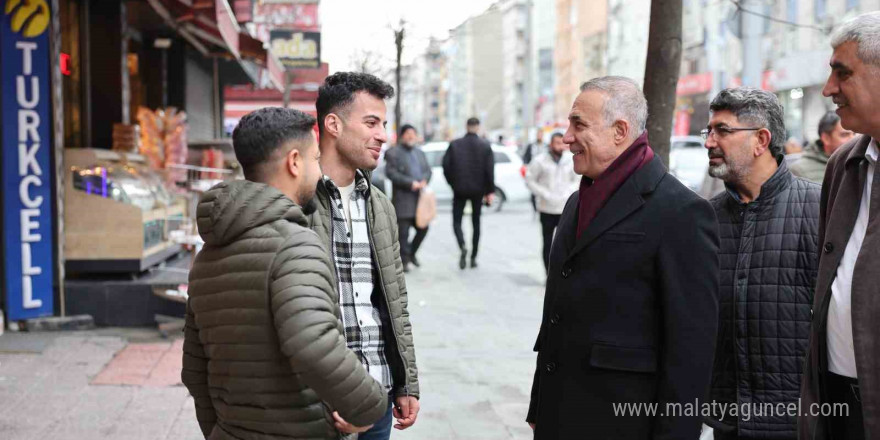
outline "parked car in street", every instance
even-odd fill
[[[495,163],[495,200],[490,208],[493,212],[500,210],[505,202],[511,201],[518,202],[529,201],[531,196],[520,171],[523,164],[514,147],[505,147],[493,143],[492,147]],[[432,166],[433,176],[429,186],[435,193],[438,201],[445,201],[452,200],[453,196],[451,188],[446,181],[442,169],[442,159],[450,143],[446,142],[429,142],[421,147],[426,155],[428,163]]]
[[[699,193],[705,177],[707,173],[709,163],[708,154],[701,137],[697,136],[672,136],[670,144],[669,171],[673,175],[689,188],[695,192]]]

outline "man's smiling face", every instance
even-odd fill
[[[837,107],[836,113],[840,116],[842,126],[847,129],[859,133],[864,133],[876,136],[880,130],[880,113],[875,109],[880,101],[880,66],[864,62],[858,55],[858,43],[854,41],[849,41],[840,45],[834,50],[830,63],[832,71],[823,90],[823,95],[832,98]]]

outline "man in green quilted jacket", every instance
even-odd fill
[[[358,440],[389,440],[393,417],[398,420],[394,428],[405,429],[414,424],[419,410],[419,385],[401,256],[396,215],[391,202],[381,191],[370,186],[369,173],[377,167],[381,147],[387,140],[385,129],[386,100],[395,94],[391,86],[371,74],[340,72],[326,78],[319,90],[316,105],[320,135],[321,167],[324,175],[317,186],[317,210],[310,218],[310,226],[321,238],[328,251],[338,292],[346,343],[372,377],[381,383],[392,398],[385,415],[371,430],[359,435]]]
[[[346,346],[330,261],[318,236],[308,228],[306,216],[314,210],[315,186],[321,175],[313,117],[293,109],[265,108],[246,115],[233,132],[233,147],[247,180],[221,183],[204,194],[197,208],[198,230],[205,243],[190,272],[183,361],[182,379],[194,400],[198,422],[206,439],[336,439],[366,430],[386,414],[387,390],[364,369],[356,354]]]

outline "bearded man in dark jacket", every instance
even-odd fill
[[[721,245],[720,255],[721,273],[720,322],[711,394],[716,410],[706,421],[715,429],[715,439],[796,439],[796,415],[787,409],[798,404],[802,371],[810,333],[811,309],[818,265],[818,237],[820,185],[793,175],[788,169],[782,153],[785,136],[783,109],[775,95],[766,91],[743,87],[724,90],[710,103],[711,119],[703,133],[710,160],[709,174],[724,181],[727,190],[711,199],[720,223]]]

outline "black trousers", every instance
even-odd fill
[[[543,260],[545,268],[545,272],[549,267],[549,257],[553,238],[555,230],[557,227],[561,217],[561,215],[554,214],[540,213],[540,219],[542,227],[543,241]]]
[[[399,240],[401,248],[401,259],[404,261],[411,261],[411,257],[416,254],[424,239],[429,228],[419,229],[415,224],[415,219],[409,218],[410,219],[398,218]],[[409,240],[409,234],[410,228],[414,228],[416,232],[412,241]]]
[[[828,372],[825,376],[825,385],[828,397],[828,402],[833,406],[826,411],[834,411],[839,412],[828,417],[828,425],[832,440],[865,440],[865,435],[860,391],[858,385],[858,380]],[[839,406],[846,405],[844,412],[840,415],[840,408],[834,409],[834,405]]]
[[[461,225],[464,211],[467,202],[471,202],[472,212],[472,223],[473,227],[472,248],[471,257],[476,259],[478,249],[480,234],[480,219],[483,196],[467,197],[454,196],[453,201],[453,228],[460,248],[465,248],[465,240]]]

